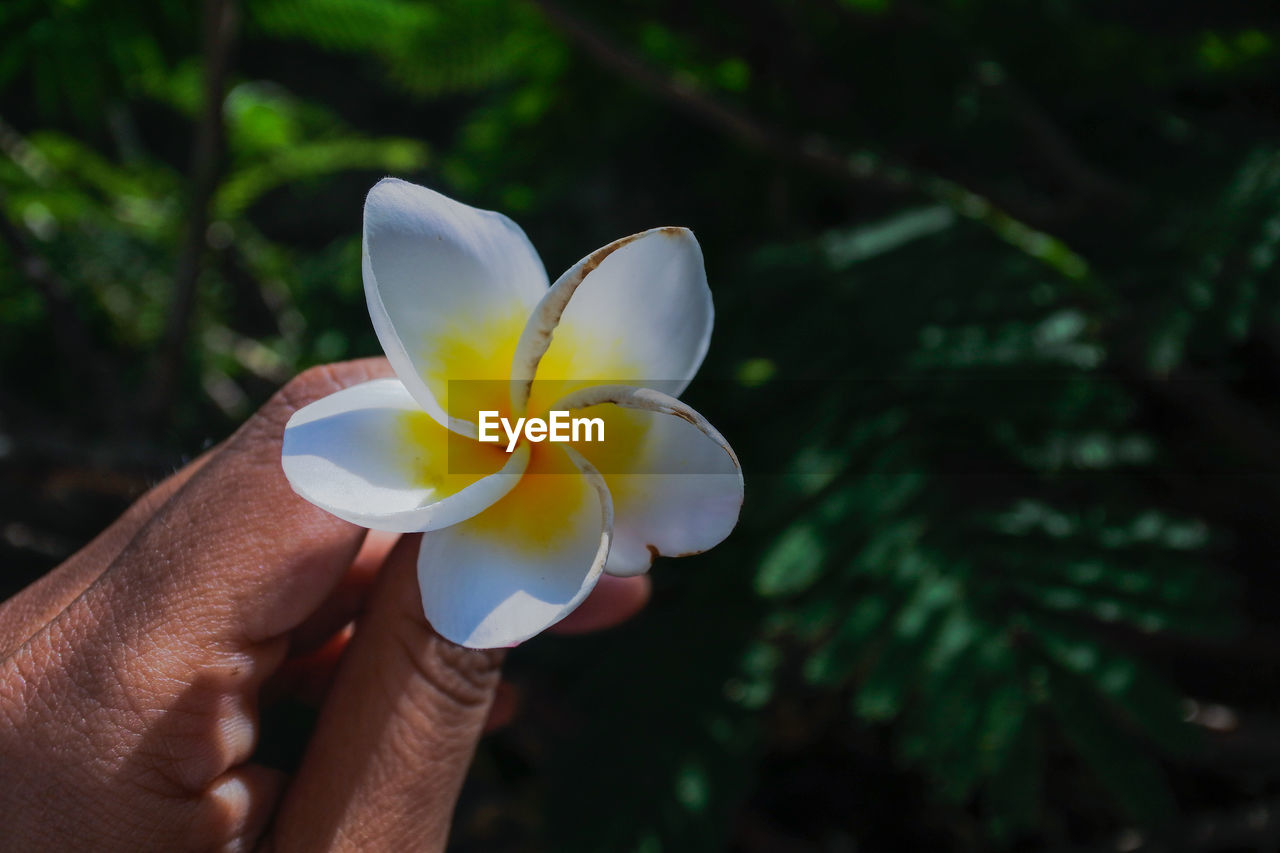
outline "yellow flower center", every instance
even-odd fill
[[[451,333],[436,336],[422,352],[424,363],[433,366],[423,379],[450,416],[477,424],[480,411],[496,411],[514,421],[509,394],[509,380],[516,346],[528,318],[522,310],[493,315],[479,323],[458,323]],[[549,442],[527,442],[531,458],[522,479],[506,496],[472,520],[475,525],[493,534],[493,540],[548,545],[570,534],[585,501],[595,504],[590,485],[567,457]],[[556,329],[550,346],[539,362],[527,409],[528,417],[545,417],[557,399],[574,390],[596,384],[624,382],[637,377],[635,369],[626,364],[615,341],[603,340],[578,326],[566,324]],[[405,426],[418,483],[432,490],[433,500],[452,495],[479,478],[498,471],[507,460],[506,441],[486,444],[448,431],[425,413],[406,413]],[[647,420],[645,414],[605,404],[579,413],[605,420],[604,441],[570,444],[600,470],[616,499],[622,493],[617,474],[632,471],[643,444]]]

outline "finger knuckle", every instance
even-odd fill
[[[308,405],[350,384],[350,380],[344,381],[347,375],[342,366],[325,364],[309,368],[293,378],[278,391],[258,413],[257,419],[271,426],[282,426],[294,413]]]
[[[325,364],[311,367],[300,373],[284,385],[272,401],[275,406],[290,411],[294,411],[349,384],[347,377],[350,372],[348,365]]]
[[[406,658],[417,680],[434,699],[463,710],[485,709],[500,678],[501,664],[504,656],[502,650],[478,650],[465,648],[450,642],[421,624],[410,624],[397,633],[397,646]]]

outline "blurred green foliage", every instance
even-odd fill
[[[1198,812],[1276,796],[1280,771],[1223,769],[1221,733],[1197,723],[1196,707],[1221,701],[1273,716],[1277,704],[1272,565],[1280,484],[1280,298],[1275,257],[1280,245],[1280,11],[1267,4],[940,0],[561,4],[482,0],[206,0],[235,12],[225,80],[209,72],[220,45],[192,3],[104,0],[8,0],[0,10],[0,375],[0,421],[11,454],[47,448],[50,434],[99,451],[95,464],[125,468],[194,451],[222,434],[304,365],[377,352],[358,277],[361,194],[387,172],[511,214],[528,230],[552,273],[613,238],[664,223],[690,225],[702,240],[719,315],[711,356],[688,396],[736,445],[747,473],[748,498],[739,532],[710,555],[655,567],[656,601],[636,623],[595,641],[539,640],[513,656],[514,677],[526,687],[525,720],[484,746],[456,830],[458,849],[688,850],[989,849],[1101,842],[1125,827],[1178,836]],[[205,211],[190,333],[181,342],[181,392],[157,404],[148,389],[174,308],[175,275],[195,209]],[[206,196],[193,169],[212,84],[223,142]]]

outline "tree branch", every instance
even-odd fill
[[[203,31],[203,106],[192,147],[188,179],[187,226],[175,271],[173,293],[163,339],[154,364],[143,414],[153,423],[166,419],[175,397],[191,326],[206,243],[211,201],[218,184],[220,163],[224,142],[224,104],[239,16],[236,0],[204,0]]]
[[[1048,211],[1021,204],[1001,204],[951,179],[917,171],[868,151],[848,153],[822,135],[813,133],[797,134],[776,127],[743,110],[722,103],[696,85],[656,69],[552,0],[534,0],[551,22],[598,63],[659,98],[695,120],[745,146],[770,155],[857,190],[873,187],[885,192],[918,192],[989,228],[998,237],[1051,266],[1070,279],[1082,281],[1089,265],[1055,237],[1034,229],[1024,222],[1048,218]]]
[[[1104,174],[1085,160],[1072,140],[1040,105],[1028,95],[1022,87],[1009,77],[1002,65],[983,49],[970,43],[962,32],[942,20],[931,10],[912,0],[901,0],[894,5],[896,10],[912,23],[929,28],[951,42],[955,48],[978,72],[978,80],[1002,99],[1033,144],[1040,157],[1079,198],[1086,201],[1093,199],[1124,205],[1132,204],[1136,196],[1135,191],[1114,178]],[[836,3],[836,7],[847,15],[855,14],[847,5]]]
[[[803,165],[840,180],[864,186],[870,184],[887,191],[901,191],[910,185],[906,175],[897,175],[874,169],[870,163],[859,165],[843,157],[822,137],[814,135],[799,137],[769,126],[749,114],[719,102],[693,84],[668,75],[635,56],[552,0],[534,0],[548,18],[567,36],[597,62],[652,94],[656,95],[698,122],[727,135],[745,146]]]

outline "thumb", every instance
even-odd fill
[[[452,644],[435,633],[422,616],[416,577],[416,561],[420,536],[404,536],[392,552],[371,593],[368,606],[345,653],[304,761],[287,793],[273,829],[272,847],[276,850],[444,850],[457,797],[483,728],[500,678],[502,650],[474,651]]]

